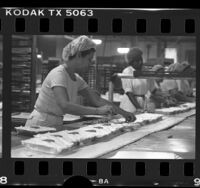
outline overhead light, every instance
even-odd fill
[[[100,45],[102,42],[102,40],[98,39],[92,39],[92,40],[96,45]]]
[[[41,54],[37,54],[37,58],[40,59],[42,58],[42,55]]]
[[[129,52],[130,48],[117,48],[117,52],[121,54],[127,54]]]

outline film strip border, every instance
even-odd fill
[[[59,17],[55,16],[51,17],[31,17],[13,16],[9,17],[5,16],[4,12],[0,10],[0,33],[3,37],[3,60],[4,64],[3,83],[3,157],[0,161],[0,180],[1,184],[30,184],[34,185],[39,184],[63,184],[65,180],[72,176],[83,176],[88,178],[93,184],[102,185],[151,185],[158,186],[162,185],[185,186],[200,186],[200,162],[199,145],[198,126],[196,126],[196,160],[133,160],[79,159],[10,159],[11,137],[11,119],[10,98],[11,68],[11,35],[18,34],[36,35],[49,34],[56,35],[71,34],[76,35],[80,34],[93,35],[148,35],[187,36],[197,36],[197,62],[199,62],[200,47],[199,49],[200,40],[199,36],[200,32],[200,10],[184,10],[176,11],[176,10],[152,12],[132,10],[99,10],[91,9],[95,12],[93,17],[73,16],[69,17],[63,16]],[[197,113],[199,102],[197,97]],[[199,122],[198,115],[195,120]],[[199,65],[197,63],[197,71]]]
[[[55,31],[55,28],[50,27],[53,25],[52,21],[48,18],[40,18],[36,28],[38,30],[35,32],[39,32],[43,34],[48,33],[52,31]],[[14,31],[17,34],[27,33],[27,27],[28,23],[27,23],[25,18],[15,18]],[[73,21],[75,20],[71,18],[65,18],[63,24],[64,22],[61,32],[63,31],[67,33],[72,33],[77,30],[76,29],[75,25],[78,23]],[[124,31],[122,25],[123,27],[123,20],[120,18],[112,18],[110,30],[113,33],[121,33]],[[160,22],[160,33],[165,34],[173,33],[172,30],[172,24],[170,19],[161,19]],[[99,24],[98,19],[94,18],[90,18],[87,22],[87,30],[84,32],[95,33],[99,32]],[[135,32],[137,32],[137,34],[145,34],[147,31],[147,23],[146,19],[137,19],[136,22],[136,27],[131,29],[135,29]],[[194,34],[195,32],[195,20],[193,19],[185,19],[184,30],[185,34]],[[0,23],[1,25],[1,21],[0,19]],[[1,31],[1,27],[0,25],[0,29]]]
[[[200,21],[199,14],[199,10],[187,10],[151,11],[136,11],[121,10],[117,11],[117,15],[115,10],[98,10],[88,9],[93,12],[92,16],[87,16],[87,13],[81,15],[81,11],[87,11],[87,9],[65,9],[70,11],[70,16],[55,16],[45,16],[21,16],[23,9],[12,9],[6,17],[5,12],[6,10],[0,12],[0,30],[2,33],[23,34],[71,34],[75,35],[78,34],[104,34],[109,35],[115,34],[136,35],[156,35],[154,34],[161,35],[194,35],[200,32],[199,27],[196,27]],[[59,10],[66,10],[64,9],[54,9],[54,11]],[[9,30],[7,30],[7,25],[10,24]],[[28,10],[32,9],[25,9]]]
[[[51,23],[52,21],[48,18],[40,18],[39,21],[39,25],[37,22],[36,32],[39,32],[43,34],[48,33],[55,30],[56,29],[52,27],[53,23]],[[25,18],[15,18],[14,31],[16,34],[29,33],[27,27],[28,24]],[[62,32],[63,31],[67,33],[72,33],[77,30],[76,29],[77,22],[72,18],[65,18],[60,31]],[[120,18],[113,18],[111,22],[110,32],[115,33],[121,33],[124,31],[123,28],[123,20]],[[170,19],[160,19],[160,33],[165,34],[173,33],[172,30],[172,24]],[[94,18],[91,18],[87,20],[87,30],[84,32],[95,33],[99,32],[99,24],[98,19]],[[137,34],[144,34],[148,32],[147,27],[147,23],[146,19],[137,19],[136,22],[136,27],[131,29],[135,29],[135,32],[137,32]],[[196,30],[195,29],[195,20],[193,19],[185,19],[184,28],[183,26],[185,34],[194,34]],[[0,21],[0,31],[1,29],[1,19]]]
[[[21,159],[17,160],[12,160],[7,167],[9,172],[9,176],[2,176],[8,178],[12,177],[12,184],[30,184],[51,185],[62,185],[65,181],[74,176],[75,177],[81,176],[87,178],[88,181],[93,183],[93,185],[129,185],[127,186],[136,185],[143,185],[160,186],[165,185],[172,186],[182,186],[180,185],[188,186],[200,184],[200,179],[195,177],[196,172],[198,167],[191,161],[187,161],[187,162],[171,160],[172,161],[164,160],[159,162],[155,160],[148,161],[140,160],[111,160],[77,159],[78,160],[72,159],[50,159],[52,160],[44,159]]]

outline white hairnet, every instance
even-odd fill
[[[81,36],[77,38],[72,41],[67,45],[63,48],[62,57],[63,60],[68,60],[69,56],[72,56],[78,53],[79,52],[85,51],[90,49],[92,48],[96,49],[96,45],[91,39],[86,36],[82,35],[84,36]]]

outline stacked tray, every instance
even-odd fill
[[[32,98],[34,90],[33,92],[32,87],[33,89],[32,84],[35,84],[34,80],[32,80],[32,75],[36,74],[32,71],[32,65],[33,67],[32,61],[34,61],[33,52],[33,41],[32,37],[26,36],[18,36],[14,35],[13,37],[12,35],[12,86],[11,84],[12,92],[12,111],[15,112],[27,112],[32,110],[31,103]]]

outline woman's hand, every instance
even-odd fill
[[[152,102],[148,102],[147,105],[147,112],[152,113],[156,112],[155,111],[155,107],[156,108],[154,103]]]
[[[126,122],[134,122],[136,119],[135,115],[132,113],[128,112],[124,112],[123,115],[126,120]]]
[[[106,105],[96,108],[96,114],[101,115],[106,115],[111,114],[111,115],[115,114],[115,110],[113,106],[109,105]]]
[[[145,110],[141,108],[137,108],[139,109],[136,109],[136,114],[144,113]]]

